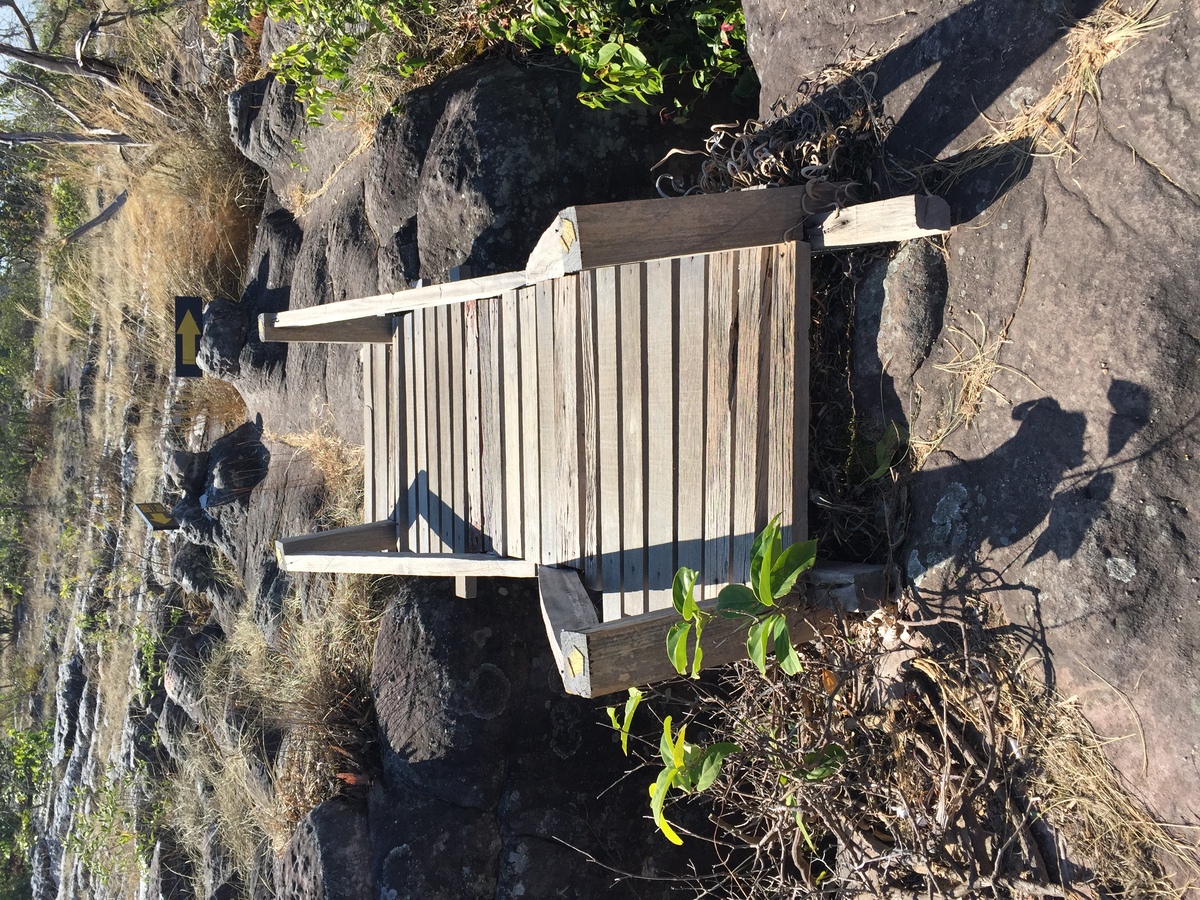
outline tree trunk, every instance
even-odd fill
[[[127,198],[127,190],[122,190],[97,216],[73,230],[62,238],[64,245],[78,239],[91,230],[103,224],[116,215],[123,206]]]
[[[151,146],[147,143],[122,134],[104,135],[105,134],[84,135],[62,132],[0,132],[0,143],[17,144],[58,144],[81,145],[103,145],[141,147]]]
[[[118,67],[108,62],[90,57],[84,57],[80,59],[41,52],[0,43],[0,54],[15,60],[50,73],[75,77],[82,77],[97,81],[108,87],[117,87],[122,73]]]

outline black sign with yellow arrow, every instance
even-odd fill
[[[172,530],[178,527],[178,523],[164,504],[157,502],[150,502],[146,503],[135,503],[135,508],[147,524],[153,531]]]
[[[203,373],[197,364],[197,358],[203,319],[203,299],[198,297],[175,297],[175,373],[177,377],[200,377]]]

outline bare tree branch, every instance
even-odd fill
[[[28,20],[20,8],[15,0],[0,0],[0,7],[9,8],[18,20],[22,27],[26,35],[30,50],[37,51],[38,47],[33,30]]]
[[[32,90],[46,98],[58,111],[87,132],[93,134],[113,132],[104,129],[98,129],[88,125],[56,95],[46,87],[32,78],[0,69],[0,77]]]
[[[0,132],[0,142],[12,145],[25,144],[107,145],[122,147],[146,147],[151,145],[122,134],[98,134],[84,135],[62,132]]]
[[[64,245],[71,243],[81,237],[89,231],[103,224],[115,216],[123,206],[127,198],[127,190],[123,190],[98,214],[93,218],[65,235],[62,239]]]

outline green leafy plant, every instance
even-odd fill
[[[756,538],[751,549],[749,585],[735,584],[726,586],[717,597],[717,614],[727,618],[745,617],[751,620],[746,641],[748,655],[760,672],[765,674],[768,655],[773,653],[782,670],[789,675],[799,674],[802,667],[792,642],[785,612],[779,609],[778,602],[792,592],[800,575],[815,564],[816,541],[795,543],[784,549],[777,515]],[[703,652],[700,641],[704,626],[714,617],[695,603],[694,586],[698,573],[685,567],[677,571],[673,585],[673,603],[684,621],[672,625],[667,634],[667,654],[678,674],[688,674],[688,639],[693,628],[695,632],[695,648],[691,666],[691,677],[697,677],[702,663]]]
[[[716,778],[726,757],[740,750],[737,744],[722,741],[703,748],[689,743],[685,740],[686,724],[681,726],[677,734],[672,733],[672,718],[668,715],[664,721],[659,753],[665,766],[649,789],[651,811],[655,823],[671,843],[681,846],[682,840],[665,817],[664,807],[667,796],[672,787],[686,794],[706,791]]]
[[[884,477],[898,461],[898,457],[903,458],[907,437],[905,430],[895,423],[890,423],[884,434],[875,446],[875,467],[870,476],[870,480],[878,480]]]
[[[644,696],[642,691],[635,687],[630,687],[628,691],[628,698],[625,705],[622,718],[619,723],[617,716],[617,710],[615,706],[607,707],[607,713],[613,728],[619,732],[622,749],[623,753],[628,757],[628,741],[629,731],[635,712]]]

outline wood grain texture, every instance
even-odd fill
[[[285,538],[276,542],[277,551],[287,555],[301,552],[354,550],[361,551],[393,551],[397,549],[395,525],[391,520],[380,520],[342,528],[333,529],[302,536]]]
[[[417,535],[419,512],[419,472],[416,449],[417,437],[415,396],[417,392],[415,381],[415,361],[413,351],[413,313],[401,315],[402,340],[405,348],[404,358],[405,386],[404,402],[406,419],[411,425],[406,429],[404,450],[406,461],[407,483],[405,487],[406,522],[407,532],[405,544],[409,551],[416,552],[419,548]]]
[[[568,566],[577,566],[581,557],[579,463],[578,342],[579,289],[577,276],[571,275],[554,282],[554,426],[558,479],[553,492],[554,518],[545,524],[552,522],[556,532],[557,562]]]
[[[767,448],[768,485],[767,490],[768,516],[779,515],[783,542],[787,545],[795,541],[793,525],[795,520],[793,480],[796,476],[793,440],[807,440],[807,434],[795,435],[795,408],[798,401],[795,392],[796,315],[798,305],[795,294],[795,244],[785,244],[771,249],[775,264],[772,285],[772,313],[770,323],[771,346],[770,365],[770,400],[769,425],[764,438]]]
[[[277,313],[273,325],[277,329],[345,322],[375,316],[382,316],[449,304],[457,304],[500,296],[505,292],[526,285],[524,272],[508,272],[494,275],[420,287],[398,292],[329,303],[307,308]]]
[[[480,467],[482,492],[483,550],[509,556],[504,539],[503,478],[503,436],[501,432],[501,413],[503,386],[500,380],[500,366],[499,301],[494,299],[478,301],[479,331],[480,413],[481,450]]]
[[[645,270],[642,264],[619,267],[619,284],[621,417],[622,596],[623,615],[640,615],[646,609],[645,586],[645,409],[644,402],[645,332]]]
[[[424,314],[419,312],[413,314],[412,350],[414,361],[414,400],[416,467],[418,484],[417,501],[417,545],[419,552],[430,553],[428,471],[429,467],[427,424],[427,382],[425,353]]]
[[[595,272],[595,324],[597,345],[598,475],[599,550],[601,559],[601,584],[604,594],[603,621],[611,621],[620,617],[622,572],[621,536],[620,436],[621,432],[618,343],[617,270],[603,267]]]
[[[277,313],[264,313],[259,315],[259,337],[264,342],[311,342],[334,343],[391,343],[391,316],[373,316],[328,324],[297,327],[279,326]]]
[[[706,371],[707,261],[705,256],[689,256],[679,261],[678,350],[676,393],[678,400],[678,445],[676,461],[678,477],[677,530],[677,565],[701,571],[703,564],[705,470],[704,466],[706,409],[705,404]]]
[[[455,305],[448,308],[450,355],[450,369],[451,451],[453,476],[452,493],[453,525],[453,548],[456,553],[466,552],[467,494],[467,483],[466,390],[464,376],[464,348],[465,336],[462,305]]]
[[[483,503],[481,473],[481,417],[479,359],[480,351],[478,302],[473,300],[463,305],[464,357],[463,361],[466,469],[466,549],[469,554],[483,552]]]
[[[354,551],[302,552],[282,556],[284,572],[333,572],[430,577],[458,576],[531,578],[536,576],[536,565],[530,561],[509,559],[489,554],[417,553]]]
[[[500,382],[503,387],[502,422],[504,466],[503,497],[505,516],[505,542],[506,554],[515,558],[524,558],[523,521],[521,402],[521,376],[519,362],[519,318],[516,292],[510,291],[501,299],[501,361]]]
[[[375,401],[373,394],[374,381],[373,377],[374,355],[371,346],[364,346],[360,351],[360,361],[363,377],[363,439],[364,461],[363,502],[363,521],[374,521],[377,517],[377,511],[375,507],[374,481],[378,468],[375,461],[374,411]]]
[[[704,562],[702,572],[704,598],[713,597],[720,586],[729,582],[730,558],[730,508],[732,488],[731,453],[732,422],[731,409],[731,369],[733,306],[736,271],[736,253],[718,253],[709,258],[706,409]]]
[[[541,563],[552,565],[558,561],[557,505],[558,493],[561,489],[555,415],[556,391],[554,357],[555,335],[553,282],[541,282],[535,287],[537,330],[537,361],[539,396],[540,495],[539,502],[541,529]]]
[[[675,570],[675,518],[676,504],[675,481],[676,460],[675,357],[677,264],[671,260],[655,260],[645,264],[646,395],[647,399],[645,442],[647,446],[646,493],[647,499],[647,550],[646,561],[647,607],[650,611],[672,606],[671,586]]]
[[[805,224],[804,235],[813,250],[827,250],[880,243],[891,243],[944,233],[952,226],[949,206],[943,198],[928,196],[903,196],[875,202],[855,205],[808,219]]]
[[[735,305],[735,324],[736,344],[732,347],[736,390],[732,436],[731,473],[733,487],[732,500],[731,566],[733,581],[744,581],[748,578],[751,546],[757,531],[756,506],[760,495],[758,457],[760,438],[758,413],[760,400],[759,372],[763,305],[762,299],[763,277],[761,250],[755,248],[738,252],[738,283]]]
[[[540,395],[538,381],[539,371],[538,367],[537,298],[536,290],[531,287],[517,291],[517,304],[520,320],[519,337],[521,386],[522,476],[524,526],[524,558],[540,562],[542,556],[541,527]]]
[[[439,306],[436,310],[437,346],[437,386],[438,392],[437,425],[439,456],[439,504],[441,512],[439,537],[444,551],[454,551],[455,516],[453,503],[455,479],[462,479],[461,467],[456,471],[454,463],[452,424],[453,399],[451,393],[452,343],[449,308]]]
[[[439,415],[439,398],[437,388],[439,381],[437,345],[437,325],[435,309],[425,309],[415,314],[422,318],[425,342],[424,350],[425,374],[424,392],[425,396],[427,451],[426,455],[428,508],[429,552],[440,552],[444,549],[441,540],[441,478],[440,465],[441,461]]]
[[[810,350],[809,335],[811,319],[811,257],[809,245],[798,241],[791,250],[794,255],[795,349],[794,401],[795,417],[793,429],[793,541],[807,540],[808,531],[808,487],[809,453],[808,441],[810,422]]]
[[[398,348],[398,342],[394,341],[386,349],[388,364],[388,376],[386,392],[388,408],[388,431],[386,442],[383,446],[381,462],[387,470],[388,490],[388,505],[382,516],[399,523],[403,518],[400,501],[404,488],[402,473],[404,461],[401,441],[404,415],[401,372],[402,356]]]
[[[581,527],[582,581],[585,587],[597,590],[601,587],[599,521],[599,447],[598,402],[599,386],[596,355],[595,302],[596,277],[594,272],[585,272],[580,274],[579,315],[580,377],[578,386],[579,406],[580,513]]]
[[[594,607],[576,571],[570,568],[539,566],[537,574],[540,605],[548,640],[560,674],[566,671],[560,642],[562,631],[578,631],[597,625],[598,621]]]
[[[402,317],[396,316],[393,321],[392,357],[395,363],[396,381],[392,387],[393,397],[398,412],[398,432],[389,449],[394,456],[392,466],[397,476],[397,494],[394,518],[399,550],[404,551],[411,549],[408,545],[408,496],[409,474],[407,452],[407,434],[409,427],[406,398],[408,389],[406,362],[407,353],[403,338]]]

